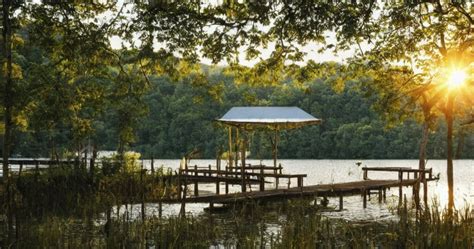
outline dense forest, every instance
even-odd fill
[[[207,81],[199,86],[186,80],[174,81],[168,77],[150,77],[151,86],[141,100],[142,116],[138,117],[131,149],[140,152],[144,158],[178,158],[197,148],[200,158],[214,158],[219,148],[226,149],[227,132],[215,121],[233,106],[265,105],[288,106],[297,106],[323,121],[321,125],[282,132],[279,150],[279,158],[334,158],[341,159],[364,158],[417,158],[419,144],[421,137],[421,125],[412,119],[390,125],[372,108],[373,102],[371,98],[367,98],[354,84],[347,83],[345,89],[336,89],[330,81],[321,79],[302,85],[289,82],[276,86],[253,86],[235,83],[232,77],[226,75],[219,69],[207,69]],[[14,155],[24,157],[42,157],[49,156],[51,152],[51,141],[55,142],[55,149],[64,154],[71,147],[72,131],[68,125],[59,125],[47,132],[30,130],[17,133],[19,143],[14,145]],[[97,132],[92,138],[98,150],[116,150],[119,143],[120,114],[113,105],[103,111],[101,115],[93,124]],[[270,134],[264,131],[257,131],[251,134],[251,158],[271,158]],[[439,125],[430,136],[428,151],[428,158],[445,158],[445,124],[441,119]],[[474,135],[464,132],[464,138],[456,155],[460,158],[472,158],[474,154]]]
[[[139,5],[134,6],[135,16],[124,15],[118,6],[86,5],[79,8],[62,8],[66,6],[25,5],[11,6],[22,9],[12,25],[5,34],[12,50],[3,56],[9,59],[8,73],[5,83],[3,121],[1,125],[4,157],[72,157],[87,148],[123,152],[127,150],[139,151],[146,158],[179,158],[191,151],[198,150],[200,158],[213,158],[219,150],[226,150],[226,132],[214,121],[232,107],[254,105],[297,106],[323,120],[321,125],[281,133],[279,158],[419,158],[423,161],[425,152],[418,153],[420,145],[427,141],[427,158],[445,158],[452,154],[459,158],[474,157],[472,127],[460,125],[473,113],[469,87],[457,97],[446,90],[448,67],[438,72],[437,82],[425,67],[432,61],[419,52],[411,51],[414,60],[421,61],[417,68],[427,71],[422,75],[414,72],[414,68],[394,63],[407,58],[400,53],[399,45],[393,46],[392,41],[404,42],[411,47],[413,42],[397,34],[368,53],[354,54],[353,58],[344,63],[306,61],[303,65],[295,63],[303,59],[303,53],[293,46],[286,46],[284,41],[302,43],[326,38],[310,35],[340,24],[329,23],[323,27],[307,23],[289,27],[279,21],[266,35],[255,29],[249,29],[248,21],[269,25],[264,9],[272,9],[271,5],[253,5],[234,10],[257,15],[257,19],[247,19],[246,15],[235,15],[226,11],[229,6],[207,6],[208,10],[201,13],[200,6],[170,5],[163,9]],[[280,42],[270,57],[248,67],[239,64],[236,48],[243,45],[247,59],[256,59],[260,53],[254,44],[264,45],[275,39]],[[268,134],[263,131],[250,134],[251,158],[270,158]],[[350,30],[355,19],[325,5],[337,15],[348,18],[348,28],[336,32],[344,38],[320,50],[348,49],[352,38],[359,42],[359,37]],[[117,15],[108,17],[108,21],[90,20],[93,12],[101,13],[109,9]],[[221,25],[226,28],[208,34],[202,33],[203,26]],[[123,42],[121,48],[112,48],[110,39],[119,36]],[[294,30],[298,38],[279,32],[279,28]],[[206,66],[199,60],[203,56],[211,60],[214,66]],[[159,42],[168,42],[163,48],[154,48],[155,38]],[[225,12],[229,20],[212,18]],[[234,38],[226,29],[239,29]],[[140,43],[135,44],[133,34],[140,34]],[[307,34],[305,25],[317,29]],[[228,67],[215,66],[225,60]],[[447,152],[452,143],[455,153]],[[194,20],[182,11],[193,13]],[[282,13],[292,19],[294,14]],[[166,9],[179,10],[177,14]],[[434,52],[427,48],[427,55]],[[296,7],[285,6],[284,10]],[[123,23],[134,23],[124,27]]]

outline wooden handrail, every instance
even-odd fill
[[[432,179],[432,168],[426,169],[415,169],[407,167],[364,167],[362,168],[363,172],[363,178],[364,180],[368,180],[368,171],[372,171],[391,172],[397,172],[399,173],[399,177],[398,177],[400,182],[403,181],[403,173],[407,173],[407,178],[410,179],[410,173],[413,173],[414,177],[414,179],[416,179],[423,174],[429,174],[429,175],[428,179]]]
[[[194,174],[198,173],[207,174],[215,174],[239,176],[241,175],[241,172],[235,172],[222,170],[218,170],[210,169],[212,170],[206,169],[181,169],[181,172],[185,174],[188,173]],[[263,176],[268,177],[290,178],[305,177],[307,177],[307,174],[282,174],[268,173],[264,173]],[[261,176],[261,172],[245,172],[243,173],[247,176]]]

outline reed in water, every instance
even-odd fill
[[[473,244],[474,222],[472,212],[469,208],[465,208],[450,216],[446,210],[440,210],[436,204],[420,214],[404,205],[399,211],[396,219],[380,222],[372,221],[358,222],[324,217],[319,207],[308,201],[291,201],[265,205],[259,205],[255,203],[233,208],[225,213],[213,214],[160,217],[152,215],[143,220],[126,212],[114,212],[110,221],[104,213],[80,218],[52,216],[42,220],[34,219],[22,223],[16,245],[20,248],[82,248],[86,245],[91,248],[178,248],[260,248],[264,247],[277,248],[336,248],[340,247],[369,248],[471,248]]]

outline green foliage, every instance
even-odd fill
[[[281,157],[346,158],[362,157],[375,158],[416,157],[417,126],[411,121],[422,117],[434,128],[435,116],[430,108],[426,116],[424,105],[417,107],[417,101],[430,105],[436,94],[428,94],[425,101],[412,91],[419,90],[424,93],[428,88],[419,89],[418,84],[426,84],[426,68],[440,61],[430,58],[443,51],[430,41],[432,33],[438,40],[444,31],[451,39],[444,45],[449,55],[458,46],[468,43],[464,31],[470,21],[463,5],[441,3],[442,12],[436,3],[426,2],[400,6],[373,2],[278,1],[273,4],[266,2],[250,3],[226,2],[211,4],[185,3],[141,4],[99,4],[95,5],[79,4],[64,5],[26,4],[15,18],[17,33],[13,35],[14,44],[15,82],[15,102],[14,118],[19,138],[14,153],[21,155],[58,157],[72,151],[81,151],[90,140],[99,149],[124,151],[135,148],[147,157],[176,158],[195,148],[200,148],[202,157],[214,157],[216,149],[225,142],[225,134],[211,122],[234,105],[296,105],[325,120],[323,125],[285,134],[281,146]],[[370,43],[368,52],[361,47],[347,65],[309,61],[302,67],[293,62],[301,61],[304,54],[296,44],[304,45],[310,42],[319,42],[325,45],[322,50],[345,50],[353,44]],[[259,46],[274,48],[271,56],[250,68],[238,64],[239,48],[245,50],[248,59],[260,58]],[[216,62],[227,60],[229,67],[217,68],[197,64],[200,53]],[[119,50],[110,49],[110,36],[118,36],[131,44]],[[413,68],[393,63],[412,59],[425,71],[423,75],[416,75]],[[255,135],[251,147],[257,150],[268,145],[264,136]],[[328,40],[324,34],[326,30],[336,31],[336,41]],[[95,18],[109,11],[108,23]],[[444,151],[437,149],[430,157],[444,157]],[[468,135],[466,147],[472,148],[472,135]],[[259,151],[253,155],[268,157],[268,152]],[[385,131],[385,119],[394,130]],[[455,24],[453,30],[447,29],[450,24]]]
[[[125,173],[139,172],[141,169],[141,165],[139,161],[140,157],[140,153],[126,151],[123,156],[119,154],[115,154],[110,157],[106,157],[100,158],[102,163],[101,169],[104,175],[113,175],[121,171]]]
[[[148,109],[148,115],[135,118],[134,129],[136,133],[135,142],[130,143],[131,149],[139,152],[146,158],[179,158],[195,148],[199,149],[201,158],[213,158],[221,145],[225,151],[227,146],[227,133],[213,121],[221,116],[233,106],[258,105],[297,106],[323,120],[322,124],[282,133],[279,149],[279,158],[417,158],[422,128],[415,120],[392,122],[389,129],[380,114],[372,109],[375,98],[366,98],[363,93],[356,88],[357,82],[347,83],[346,88],[334,90],[333,82],[322,79],[301,85],[290,82],[282,86],[251,86],[244,84],[235,84],[232,78],[218,72],[209,75],[206,84],[196,85],[187,80],[173,82],[167,77],[150,77],[150,90],[143,94],[143,109]],[[104,114],[96,123],[96,141],[100,149],[113,150],[117,149],[119,125],[122,121],[118,118],[115,106],[105,108]],[[47,155],[48,144],[44,142],[46,134],[41,132],[18,133],[22,142],[15,147],[15,153],[25,156],[36,156]],[[271,158],[269,134],[256,132],[250,137],[252,158]],[[445,125],[439,125],[431,135],[427,153],[429,158],[445,158],[444,143]],[[58,126],[55,130],[58,149],[67,150],[71,131],[67,126]],[[474,142],[472,134],[466,133],[462,156],[467,157],[473,156]]]

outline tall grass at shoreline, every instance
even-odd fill
[[[242,206],[235,206],[225,213],[217,214],[174,216],[162,218],[151,215],[143,215],[141,219],[129,216],[129,211],[119,213],[123,203],[127,207],[132,203],[151,202],[176,195],[176,184],[170,177],[167,185],[162,180],[171,174],[160,167],[152,174],[145,174],[135,163],[123,170],[114,162],[106,162],[102,169],[92,174],[81,168],[60,167],[49,169],[38,174],[26,173],[19,178],[14,178],[16,195],[15,202],[15,234],[7,239],[5,216],[0,215],[0,248],[7,248],[189,248],[349,248],[473,248],[474,228],[473,212],[468,207],[461,209],[450,215],[436,203],[422,212],[408,208],[407,200],[401,208],[392,211],[398,213],[398,219],[380,222],[371,221],[365,222],[344,220],[325,217],[320,211],[320,207],[309,200],[293,200],[270,204],[249,203]]]
[[[280,207],[261,205],[252,205],[236,208],[224,214],[208,214],[197,216],[188,215],[183,217],[175,216],[160,218],[153,216],[144,219],[128,220],[124,217],[118,217],[109,222],[102,217],[93,219],[86,217],[82,219],[58,217],[51,217],[21,225],[19,240],[15,243],[18,248],[99,248],[169,248],[369,248],[472,248],[474,235],[474,223],[472,211],[468,208],[458,211],[450,217],[446,211],[434,207],[430,210],[418,213],[413,210],[402,208],[399,213],[398,220],[379,222],[354,222],[345,220],[328,218],[322,215],[315,206],[302,202],[287,202]]]

